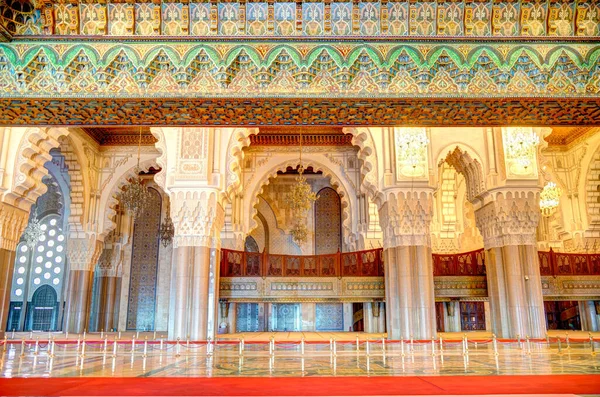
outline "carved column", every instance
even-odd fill
[[[13,277],[15,254],[17,244],[27,224],[29,214],[23,210],[4,203],[0,203],[0,339],[3,338],[9,313],[11,290],[11,285]]]
[[[69,262],[69,271],[64,326],[64,330],[69,332],[80,333],[87,329],[89,320],[89,314],[91,299],[93,275],[93,270],[102,251],[103,244],[94,237],[86,238],[69,238],[67,246],[67,255]]]
[[[168,335],[172,339],[205,340],[209,337],[213,338],[217,328],[215,311],[218,303],[218,269],[220,242],[220,233],[223,222],[223,211],[217,200],[218,191],[211,189],[172,189],[171,201],[172,205],[172,214],[175,230],[173,257],[173,280],[172,289],[175,302],[173,326]]]
[[[518,192],[513,190],[509,192],[495,193],[495,199],[476,209],[476,221],[484,239],[488,292],[490,304],[492,330],[498,337],[513,338],[518,336],[544,337],[546,332],[545,314],[543,303],[541,280],[536,242],[536,229],[539,219],[538,196],[529,192]]]
[[[432,189],[422,189],[418,192],[398,191],[394,194],[390,194],[387,200],[380,210],[380,220],[384,236],[384,249],[386,301],[387,330],[389,339],[407,338],[411,336],[417,339],[429,339],[436,334],[432,254],[430,239],[430,227],[432,208]]]

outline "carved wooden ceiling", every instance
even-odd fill
[[[343,127],[326,126],[322,127],[309,127],[288,126],[284,127],[260,127],[260,134],[250,136],[251,146],[299,146],[300,137],[302,133],[302,144],[308,146],[351,146],[352,136],[343,132]],[[139,127],[87,127],[82,129],[98,143],[105,146],[124,146],[137,145],[139,140]],[[594,132],[594,127],[584,126],[577,127],[553,127],[550,135],[545,138],[550,146],[567,146],[577,139]],[[150,127],[142,127],[142,145],[154,145],[156,139],[150,134]]]

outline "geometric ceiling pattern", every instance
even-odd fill
[[[507,0],[455,0],[395,1],[391,0],[289,1],[179,1],[175,0],[165,1],[93,1],[7,0],[0,7],[3,25],[14,35],[111,36],[199,36],[274,37],[297,36],[311,37],[334,36],[341,37],[368,36],[511,37],[591,37],[599,34],[600,7],[592,0],[537,0],[529,1]]]

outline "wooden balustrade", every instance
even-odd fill
[[[383,248],[355,252],[302,256],[246,252],[223,249],[221,263],[221,277],[380,277],[384,276],[383,257]],[[541,274],[554,276],[571,275],[600,275],[600,254],[575,254],[557,253],[551,250],[548,252],[538,251]],[[456,254],[433,254],[433,270],[434,276],[486,276],[484,249],[469,252]]]
[[[540,265],[540,273],[543,275],[560,276],[569,275],[600,275],[600,254],[557,253],[552,250],[547,252],[539,251],[538,253]]]
[[[303,256],[245,252],[223,249],[221,263],[221,277],[228,277],[334,277],[383,277],[383,270],[382,249],[378,249],[346,253],[341,253],[321,255]]]

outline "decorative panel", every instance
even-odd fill
[[[410,22],[410,35],[427,36],[431,36],[436,34],[436,1],[421,1],[410,4],[410,14],[409,18]]]
[[[188,174],[189,178],[200,179],[207,179],[208,148],[209,130],[205,128],[185,128],[181,135],[180,148],[178,160],[178,170],[180,174]]]
[[[257,36],[266,35],[268,31],[268,2],[253,2],[246,4],[246,31],[248,35]]]
[[[437,11],[437,34],[441,36],[458,36],[463,35],[463,23],[464,5],[462,1],[450,0],[438,2]]]
[[[109,31],[110,35],[119,36],[130,35],[134,34],[134,16],[135,10],[133,4],[121,3],[116,4],[110,3],[108,4],[109,26]]]
[[[521,13],[521,36],[546,36],[546,24],[547,10],[548,6],[547,1],[538,1],[540,0],[531,2],[526,1],[521,3],[522,10]]]
[[[161,18],[160,20],[161,12],[161,8],[160,4],[146,3],[137,3],[135,6],[135,29],[136,35],[151,36],[158,35],[160,34]]]
[[[175,36],[187,35],[189,32],[189,11],[188,4],[176,3],[162,3],[162,35]]]
[[[319,191],[317,199],[315,203],[315,255],[336,253],[341,250],[341,203],[339,195],[334,189],[329,188],[325,188]]]
[[[274,2],[274,30],[276,35],[281,36],[290,36],[295,34],[296,22],[296,2]]]
[[[492,1],[468,0],[465,2],[464,19],[464,34],[467,36],[491,36],[492,5]]]
[[[388,34],[390,35],[401,36],[408,35],[409,31],[408,24],[408,2],[404,1],[391,1],[387,3],[388,11]]]
[[[331,31],[333,35],[339,36],[350,35],[352,32],[352,2],[332,2],[331,5]]]
[[[494,2],[492,12],[492,34],[495,36],[514,36],[519,35],[519,23],[520,9],[518,0],[509,0],[511,1],[499,2]]]
[[[259,327],[259,305],[256,303],[236,303],[236,328],[235,332],[257,332],[261,330],[261,327]]]
[[[303,27],[304,34],[310,36],[315,36],[323,34],[324,26],[324,3],[320,2],[304,2],[302,5]]]
[[[360,34],[363,35],[380,35],[380,2],[364,1],[360,1],[358,10],[359,12]]]
[[[590,1],[580,1],[577,3],[576,24],[576,36],[596,36],[600,34],[600,4]]]
[[[224,3],[220,2],[218,5],[218,28],[219,34],[227,36],[234,36],[238,34],[238,22],[240,18],[240,5],[237,3]]]
[[[191,30],[190,34],[194,36],[206,36],[212,34],[211,27],[211,3],[189,3],[190,11],[190,20]]]
[[[134,226],[132,255],[130,276],[129,297],[126,328],[132,330],[141,330],[150,331],[154,330],[156,297],[156,290],[159,244],[159,231],[161,219],[161,196],[155,189],[149,188],[150,200],[143,212],[135,221]]]
[[[79,32],[83,35],[105,35],[107,32],[107,25],[108,21],[107,16],[107,4],[94,4],[96,3],[86,4],[82,3],[80,6],[80,21],[81,27]]]
[[[301,331],[301,312],[300,304],[294,303],[281,303],[272,305],[271,331],[288,332]]]
[[[69,4],[54,4],[55,22],[54,33],[58,35],[77,35],[79,32],[79,11],[77,5]]]
[[[567,1],[551,0],[549,6],[548,29],[547,36],[571,36],[574,32],[574,24],[575,8],[576,2]]]
[[[343,303],[316,303],[316,331],[344,331],[343,324]]]

